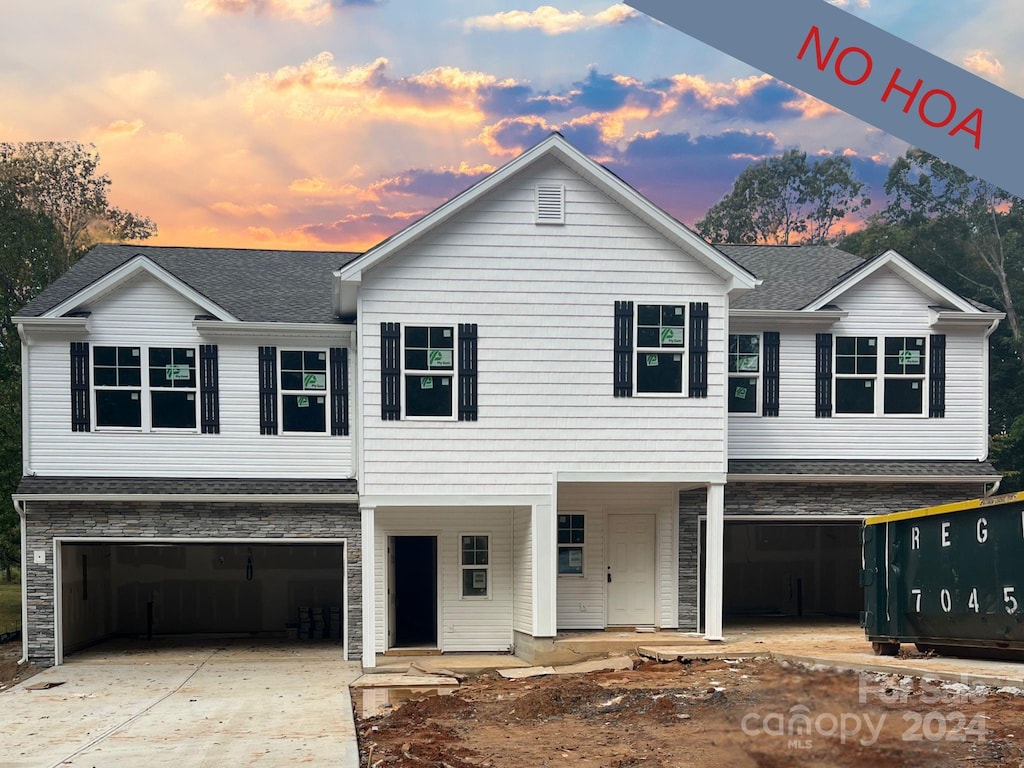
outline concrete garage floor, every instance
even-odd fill
[[[359,664],[342,661],[340,646],[210,641],[202,645],[110,643],[70,657],[64,665],[46,670],[0,695],[3,729],[0,763],[6,768],[34,768],[64,766],[116,768],[189,768],[237,766],[279,767],[301,765],[356,768],[358,757],[348,686],[360,673]],[[45,690],[30,690],[43,684],[60,683]]]

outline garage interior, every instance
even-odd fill
[[[117,637],[150,638],[164,636],[221,637],[244,636],[300,640],[343,640],[345,605],[345,552],[341,544],[143,543],[63,542],[60,547],[62,640],[65,655],[105,639]]]
[[[858,584],[861,562],[860,539],[860,521],[802,523],[790,521],[758,522],[725,520],[724,534],[723,611],[725,618],[822,617],[857,618],[863,607],[863,588]],[[702,549],[701,570],[703,574],[704,562]],[[703,523],[701,536],[704,541]]]

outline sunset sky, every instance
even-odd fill
[[[879,198],[886,168],[906,145],[623,5],[583,0],[552,6],[493,0],[5,0],[0,37],[0,141],[75,140],[95,144],[112,181],[113,204],[151,216],[160,228],[154,244],[360,250],[395,232],[555,130],[689,225],[730,188],[733,178],[751,161],[795,146],[811,153],[845,152]],[[837,0],[833,3],[1015,93],[1024,95],[1024,0]]]

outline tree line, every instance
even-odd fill
[[[94,147],[71,141],[62,142],[0,142],[0,330],[0,567],[8,580],[20,559],[20,524],[10,500],[22,476],[21,439],[21,344],[12,316],[97,243],[145,239],[157,233],[156,225],[147,217],[115,207],[109,202],[110,177],[98,171],[100,157]]]

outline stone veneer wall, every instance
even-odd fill
[[[788,483],[747,483],[732,481],[725,487],[725,516],[727,522],[730,515],[762,515],[766,518],[776,515],[806,515],[810,520],[819,515],[866,515],[882,514],[977,498],[984,494],[984,483],[945,484],[923,483],[806,484]],[[699,516],[706,514],[706,490],[700,489],[680,494],[679,575],[679,629],[683,631],[697,631],[699,618],[697,610],[700,584],[698,550]]]
[[[27,533],[27,570],[26,574],[28,619],[25,630],[28,634],[29,660],[38,665],[53,665],[55,656],[53,538],[57,536],[89,537],[99,539],[104,537],[249,538],[347,538],[347,573],[348,653],[351,660],[360,660],[362,648],[361,526],[358,504],[306,504],[235,502],[216,503],[52,502],[28,502],[26,515]],[[33,550],[45,550],[46,565],[33,564]]]

